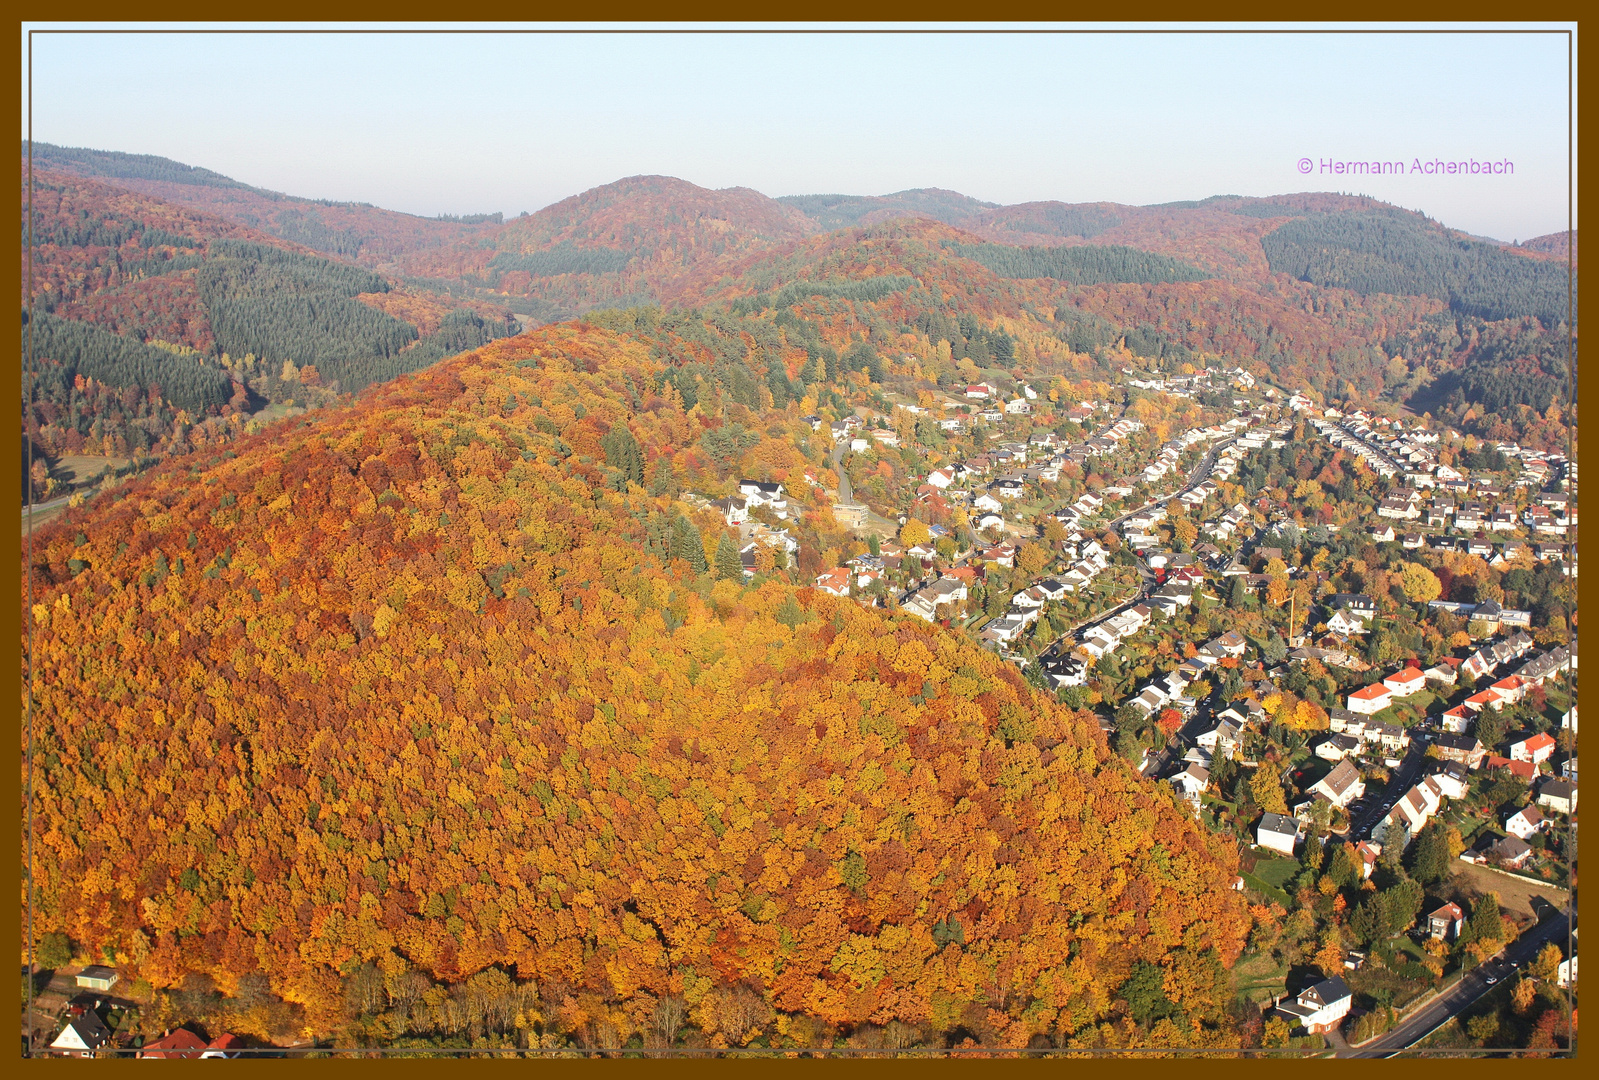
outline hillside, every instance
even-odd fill
[[[1112,371],[1127,366],[1118,349],[1159,367],[1215,355],[1342,404],[1405,403],[1417,411],[1440,410],[1468,433],[1554,445],[1563,437],[1546,411],[1564,386],[1566,269],[1545,238],[1517,247],[1482,241],[1370,198],[1308,192],[1261,198],[1226,196],[1152,206],[1044,202],[999,207],[941,189],[917,189],[884,196],[790,196],[775,200],[743,187],[712,191],[675,178],[642,175],[607,184],[509,222],[477,225],[451,239],[444,230],[385,264],[389,289],[361,294],[359,300],[426,335],[454,308],[473,304],[478,320],[509,307],[533,323],[563,320],[596,308],[765,303],[760,297],[829,272],[806,264],[810,252],[873,244],[880,235],[939,238],[910,276],[970,274],[952,264],[976,261],[992,272],[978,291],[994,299],[987,308],[1030,321],[1032,332]],[[170,184],[210,198],[224,192],[266,198],[226,178],[169,162],[75,152],[72,168],[127,174],[117,183]],[[209,325],[197,320],[180,275],[107,300],[125,321],[151,307],[183,308],[196,336]],[[383,357],[394,348],[377,328],[347,346],[327,343],[330,358],[346,347]],[[854,260],[853,279],[888,271]],[[376,377],[395,369],[386,362],[364,364]],[[935,304],[922,320],[954,317]],[[892,321],[913,332],[918,320],[899,316]]]
[[[643,176],[624,179],[586,192],[505,224],[477,241],[414,255],[403,260],[404,271],[419,278],[454,280],[510,297],[532,297],[553,308],[550,314],[567,314],[593,307],[642,302],[671,302],[692,281],[720,261],[812,234],[817,228],[802,214],[747,188],[712,191],[671,177]]]
[[[449,244],[475,235],[500,222],[499,214],[456,220],[437,220],[381,209],[368,204],[301,198],[248,185],[207,169],[186,165],[156,156],[62,147],[36,142],[32,145],[34,168],[100,179],[169,203],[229,219],[285,241],[373,268],[392,270],[396,260],[409,253]],[[23,144],[23,159],[26,163],[27,143]]]
[[[26,423],[45,454],[135,455],[187,444],[185,428],[210,416],[213,437],[228,437],[233,430],[221,420],[253,411],[267,400],[312,399],[334,390],[353,391],[516,330],[504,309],[406,286],[228,220],[102,182],[36,168],[32,193],[34,247],[22,247],[22,308],[28,310],[30,272],[34,293],[32,339],[41,379]],[[26,239],[29,190],[24,171],[20,226]]]
[[[1567,232],[1563,231],[1549,234],[1520,242],[1520,248],[1530,251],[1553,255],[1561,259],[1568,258],[1568,243],[1572,261],[1576,262],[1577,240],[1577,230]]]
[[[798,477],[821,458],[800,409],[742,381],[764,365],[805,387],[801,349],[762,337],[772,322],[658,313],[621,333],[578,322],[507,339],[372,390],[357,403],[170,464],[57,522],[34,540],[41,875],[37,923],[160,988],[202,972],[230,999],[263,972],[275,1004],[312,1032],[398,1040],[409,1021],[362,1012],[363,986],[387,977],[443,1003],[448,983],[521,994],[524,1021],[537,1031],[612,1046],[632,1032],[692,1025],[704,1045],[808,1045],[872,1025],[910,1025],[950,1044],[1021,1045],[1041,1033],[1071,1045],[1235,1045],[1227,968],[1242,948],[1252,915],[1230,886],[1237,854],[1108,750],[1093,718],[1034,693],[1011,667],[954,633],[816,593],[776,566],[747,585],[726,567],[722,523],[673,497],[744,474],[788,480],[807,546],[838,543],[825,498]],[[826,371],[808,394],[851,383]]]

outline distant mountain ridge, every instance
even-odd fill
[[[355,204],[331,204],[262,192],[212,172],[156,158],[35,146],[35,161],[51,160],[69,171],[127,174],[114,182],[373,269],[409,287],[507,308],[533,323],[562,321],[595,309],[734,305],[752,312],[826,303],[839,333],[858,324],[862,305],[907,305],[1032,321],[1054,312],[1055,333],[1081,355],[1120,347],[1170,365],[1206,355],[1260,364],[1287,382],[1341,398],[1379,394],[1419,404],[1436,399],[1464,416],[1476,386],[1492,385],[1505,402],[1545,403],[1559,395],[1570,342],[1564,324],[1569,287],[1561,233],[1515,245],[1477,238],[1381,200],[1324,191],[1258,197],[1229,195],[1151,205],[1041,201],[1003,206],[940,188],[909,189],[881,196],[827,195],[770,197],[746,187],[709,189],[669,175],[630,175],[508,221],[434,221]],[[1476,373],[1457,396],[1444,376],[1471,362]],[[414,323],[389,293],[362,300]],[[937,341],[946,314],[929,311],[922,331]],[[867,282],[886,277],[910,279],[879,297]],[[1516,395],[1504,390],[1497,372],[1516,364]],[[1485,333],[1498,344],[1486,351],[1473,345]]]
[[[212,171],[156,156],[63,147],[37,142],[33,143],[33,167],[102,180],[179,205],[227,218],[282,239],[387,273],[394,272],[396,259],[409,252],[444,245],[494,227],[491,222],[431,219],[375,207],[371,204],[296,197],[246,184]],[[22,143],[23,162],[27,162],[28,144]]]

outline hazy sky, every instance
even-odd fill
[[[826,192],[880,194],[913,187],[943,187],[1000,204],[1042,200],[1149,203],[1226,194],[1264,195],[1317,189],[1370,194],[1475,233],[1510,241],[1566,228],[1568,200],[1568,39],[1564,33],[803,33],[111,33],[32,35],[32,131],[40,142],[163,155],[259,186],[302,196],[361,201],[418,214],[531,211],[591,187],[634,174],[667,173],[707,187],[748,186],[772,196]],[[1416,160],[1512,162],[1514,174],[1449,176],[1411,172]],[[1377,177],[1322,173],[1321,162],[1357,160],[1401,161],[1403,174]]]

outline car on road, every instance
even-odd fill
[[[1492,985],[1496,984],[1498,980],[1497,976],[1491,974],[1486,977],[1486,982],[1488,985]]]

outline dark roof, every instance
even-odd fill
[[[70,1019],[66,1026],[74,1029],[82,1043],[91,1048],[96,1048],[105,1044],[111,1038],[111,1033],[96,1012],[88,1010],[81,1015]]]
[[[1550,796],[1569,800],[1571,794],[1576,790],[1576,785],[1566,779],[1560,778],[1555,778],[1547,781],[1539,788],[1539,796]]]
[[[1517,837],[1507,835],[1490,849],[1495,850],[1503,857],[1510,858],[1518,858],[1531,850],[1530,846],[1524,841]]]
[[[1300,1001],[1323,1005],[1330,1004],[1352,996],[1349,987],[1341,977],[1334,976],[1310,987],[1300,993],[1299,997]]]
[[[1284,815],[1268,812],[1263,815],[1259,825],[1260,829],[1286,834],[1297,834],[1300,825],[1294,818]]]
[[[1480,748],[1480,743],[1473,735],[1465,734],[1442,733],[1437,738],[1436,743],[1440,748],[1470,752]]]

